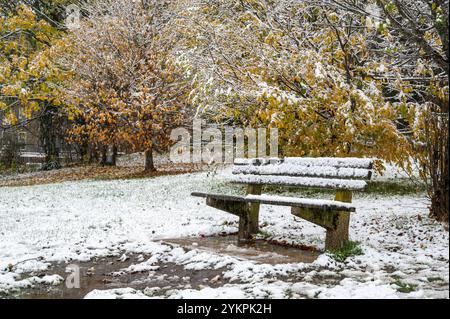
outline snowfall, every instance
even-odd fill
[[[164,240],[185,237],[199,238],[237,231],[237,217],[206,206],[203,199],[190,196],[193,191],[207,191],[226,184],[223,180],[231,171],[216,171],[134,180],[97,181],[92,180],[25,187],[0,188],[0,292],[7,297],[9,292],[41,285],[59,285],[65,278],[52,272],[51,265],[60,262],[88,261],[95,257],[143,254],[147,257],[123,271],[155,272],[157,263],[177,264],[187,270],[222,269],[224,284],[218,287],[206,284],[195,289],[188,284],[181,282],[157,298],[449,298],[449,236],[442,226],[428,218],[428,200],[425,194],[393,195],[356,193],[353,200],[357,210],[351,219],[350,238],[361,243],[363,255],[350,257],[344,262],[337,262],[324,252],[312,263],[287,263],[271,264],[201,249],[195,246],[189,248],[167,244]],[[323,251],[325,234],[323,229],[291,215],[288,207],[263,205],[260,221],[263,231],[274,239],[291,243],[312,246]],[[139,291],[128,286],[115,289],[92,290],[84,298],[156,298],[149,291],[156,291],[158,286]],[[401,284],[414,288],[409,291],[399,290]],[[45,276],[29,275],[37,272],[45,272]]]

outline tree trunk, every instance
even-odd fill
[[[448,182],[446,182],[447,186],[447,195],[444,190],[438,189],[436,190],[431,199],[431,201],[430,216],[435,219],[441,222],[448,223],[449,221],[449,209],[448,186]]]
[[[446,140],[444,148],[440,153],[436,152],[433,157],[434,166],[438,166],[439,168],[434,167],[434,175],[432,179],[432,186],[430,191],[431,199],[430,216],[441,222],[448,223],[449,221],[449,160],[448,139],[448,135],[445,133],[440,134],[440,138]]]
[[[149,172],[153,172],[157,170],[156,169],[154,165],[153,150],[151,149],[149,149],[145,151],[145,171]]]
[[[40,135],[41,143],[43,147],[46,156],[45,159],[45,163],[43,166],[43,170],[49,170],[56,169],[60,168],[59,155],[58,149],[57,149],[55,121],[54,120],[55,108],[50,106],[46,108],[45,114],[41,117],[40,122]]]
[[[101,146],[101,157],[100,164],[103,166],[107,165],[107,146]]]
[[[428,185],[428,192],[431,199],[430,216],[438,221],[448,223],[449,221],[449,143],[448,126],[449,124],[448,113],[444,114],[437,112],[431,112],[427,120],[426,133],[428,137],[427,158],[428,156],[427,162],[430,181]]]
[[[112,166],[116,166],[117,162],[117,159],[118,149],[116,145],[113,145],[112,148],[111,160],[111,164]]]
[[[96,147],[92,144],[91,145],[90,143],[88,153],[89,151],[88,162],[89,164],[98,163],[99,161],[98,151]]]
[[[107,146],[104,147],[103,152],[103,161],[104,165],[111,166],[116,166],[117,152],[117,147],[114,145],[110,148]],[[108,151],[110,150],[111,152]]]

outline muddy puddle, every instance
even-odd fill
[[[311,263],[316,260],[320,253],[311,249],[307,250],[289,246],[285,246],[263,240],[258,240],[246,244],[238,243],[237,236],[227,236],[223,237],[214,237],[175,239],[163,240],[167,243],[179,245],[187,249],[199,249],[218,254],[226,255],[242,259],[250,260],[259,263],[273,264],[271,265],[290,263]]]
[[[68,263],[53,264],[49,269],[41,273],[35,273],[28,275],[42,277],[48,274],[57,274],[64,278],[64,282],[55,286],[39,285],[2,296],[0,298],[49,299],[77,299],[85,297],[88,293],[94,290],[105,290],[129,287],[137,290],[149,292],[151,296],[163,298],[170,294],[171,290],[186,289],[199,289],[206,287],[216,288],[230,283],[221,276],[226,269],[215,269],[187,270],[182,266],[170,263],[160,263],[155,265],[155,270],[133,273],[121,271],[132,265],[139,264],[151,257],[150,255],[128,255],[126,261],[117,256],[113,257],[96,258],[88,262],[75,263],[79,269],[79,288],[68,288],[65,282],[69,275],[67,271]],[[258,240],[251,244],[237,245],[237,236],[229,236],[225,237],[213,237],[163,240],[170,245],[178,245],[188,250],[197,249],[223,255],[228,255],[240,259],[251,260],[258,263],[280,264],[285,263],[309,263],[314,261],[320,253],[312,251],[278,245],[262,240]]]
[[[3,296],[3,298],[42,299],[79,299],[83,298],[90,292],[94,290],[105,290],[129,287],[137,290],[146,291],[150,291],[149,296],[164,298],[170,290],[179,289],[199,289],[205,286],[216,288],[225,284],[221,276],[224,269],[187,270],[182,266],[169,263],[155,264],[157,270],[133,273],[121,271],[133,264],[142,263],[142,255],[137,256],[133,256],[125,262],[119,261],[117,257],[100,258],[87,262],[77,264],[80,272],[80,283],[79,288],[68,288],[64,282],[55,286],[40,285]],[[66,280],[69,274],[66,271],[68,264],[55,264],[44,273],[32,275],[44,276],[46,274],[58,274]],[[150,255],[143,258],[148,259]]]

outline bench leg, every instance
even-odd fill
[[[337,225],[337,229],[327,229],[326,233],[325,250],[336,250],[341,249],[344,245],[349,239],[349,229],[350,213],[346,212],[341,212],[338,218]]]
[[[260,204],[258,203],[250,203],[249,206],[249,217],[248,215],[249,223],[248,230],[250,234],[250,235],[257,234],[259,231],[259,216]],[[261,195],[262,190],[262,186],[260,185],[248,185],[247,190],[247,194],[256,195]]]
[[[248,242],[252,240],[253,239],[251,214],[248,212],[239,216],[239,220],[238,241],[240,242]]]
[[[236,202],[225,200],[223,200],[207,197],[206,204],[211,207],[230,213],[239,217],[238,242],[247,242],[253,239],[252,235],[257,233],[257,230],[255,233],[255,224],[258,225],[258,215],[252,214],[252,207],[250,203],[240,202],[236,201]]]
[[[336,250],[341,249],[344,245],[349,239],[350,212],[340,212],[337,222],[337,227],[333,229],[327,229],[326,235],[325,248],[327,250]],[[352,193],[349,191],[338,191],[334,200],[338,201],[350,203],[352,202]]]

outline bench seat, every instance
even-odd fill
[[[360,191],[365,190],[367,186],[367,182],[363,180],[355,180],[339,179],[327,178],[307,177],[289,176],[267,175],[250,175],[240,174],[238,175],[234,175],[228,179],[229,182],[243,184],[286,186],[299,187],[318,188],[329,189],[348,190],[356,190]]]
[[[295,207],[305,208],[324,211],[338,211],[355,212],[355,208],[352,204],[331,200],[314,199],[304,198],[298,198],[282,196],[266,195],[253,195],[239,196],[203,193],[197,192],[190,194],[195,197],[209,198],[217,200],[221,200],[233,202],[240,202],[255,203],[271,205]]]

